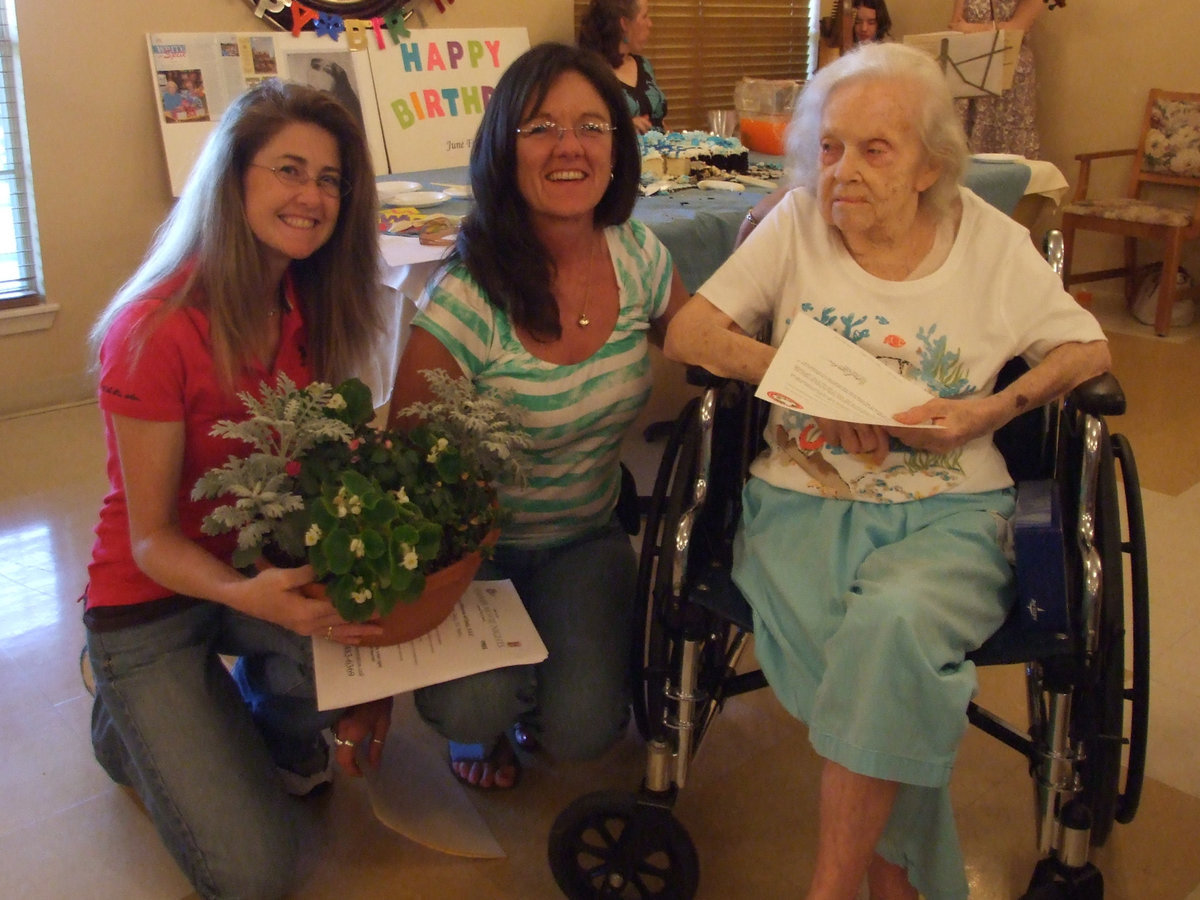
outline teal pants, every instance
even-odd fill
[[[984,642],[1003,622],[1013,601],[1013,570],[1004,550],[1015,497],[1010,490],[968,495],[947,494],[908,503],[883,504],[827,499],[777,488],[752,477],[744,491],[743,522],[735,548],[733,578],[754,610],[755,650],[767,678],[786,710],[807,723],[815,752],[860,774],[900,782],[901,789],[876,852],[907,869],[912,884],[929,900],[958,900],[967,896],[967,886],[947,786],[956,753],[966,727],[966,706],[978,689],[975,668],[964,656]]]

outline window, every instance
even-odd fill
[[[12,0],[0,0],[0,309],[38,304],[38,265],[36,241],[36,223],[30,180],[14,7]]]
[[[669,101],[666,125],[670,130],[705,129],[707,110],[733,108],[733,89],[743,76],[804,81],[809,73],[810,32],[810,0],[650,0],[649,12],[653,23],[649,42],[644,54],[653,66],[658,83]],[[576,27],[588,4],[587,0],[574,0]]]

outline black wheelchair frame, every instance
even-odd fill
[[[1103,895],[1103,876],[1088,859],[1090,847],[1104,844],[1115,822],[1129,823],[1136,814],[1144,776],[1149,696],[1149,609],[1145,534],[1136,465],[1126,437],[1108,432],[1106,417],[1122,415],[1126,401],[1114,376],[1103,375],[1076,388],[1062,403],[1024,413],[995,435],[1017,484],[1053,476],[1063,505],[1067,589],[1062,599],[1071,622],[1066,630],[1033,631],[1016,608],[1003,627],[970,657],[977,665],[1022,664],[1025,670],[1028,728],[1019,728],[972,702],[967,712],[970,723],[1025,756],[1033,779],[1038,857],[1024,900],[1099,900]],[[753,399],[753,387],[690,370],[689,379],[704,387],[703,395],[690,401],[673,425],[648,504],[638,576],[633,708],[637,727],[647,743],[646,775],[638,792],[600,791],[580,797],[557,817],[550,834],[548,859],[559,887],[570,898],[691,898],[699,885],[699,859],[690,838],[671,810],[706,732],[728,699],[766,685],[761,671],[737,671],[752,630],[750,609],[730,579],[732,537],[740,519],[740,491],[761,439],[765,403]],[[1125,685],[1126,557],[1128,561],[1132,684]]]

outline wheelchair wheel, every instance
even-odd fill
[[[617,791],[600,791],[578,798],[559,815],[551,828],[549,843],[549,862],[558,887],[571,899],[606,898],[689,900],[696,894],[699,878],[699,862],[695,847],[686,831],[667,809],[638,802],[634,795]]]
[[[1122,534],[1115,466],[1111,441],[1102,443],[1096,498],[1095,544],[1100,554],[1102,579],[1098,643],[1095,655],[1085,672],[1075,699],[1072,730],[1074,743],[1083,750],[1079,766],[1081,788],[1080,799],[1090,808],[1092,819],[1091,844],[1098,847],[1107,840],[1116,817],[1124,740],[1125,691],[1124,687],[1125,621]]]
[[[661,460],[652,493],[644,531],[635,596],[635,633],[631,671],[633,675],[632,693],[634,718],[641,736],[647,740],[662,721],[665,700],[664,689],[670,665],[670,640],[664,618],[666,614],[655,601],[656,595],[661,595],[664,580],[669,591],[669,573],[674,565],[677,549],[674,542],[674,531],[684,505],[690,498],[690,492],[695,476],[698,427],[696,420],[697,399],[687,404],[674,424]]]
[[[1129,702],[1129,748],[1126,763],[1125,787],[1119,798],[1116,811],[1116,820],[1123,824],[1131,823],[1139,805],[1144,776],[1148,726],[1150,657],[1149,592],[1147,551],[1140,485],[1132,449],[1124,435],[1116,434],[1112,439],[1115,458],[1120,462],[1127,529],[1127,538],[1121,547],[1129,557],[1130,579],[1130,616],[1132,661],[1131,687],[1126,690],[1126,698]]]

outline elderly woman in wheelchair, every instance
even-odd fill
[[[810,741],[824,759],[819,800],[820,828],[810,898],[853,898],[865,876],[873,898],[965,898],[968,891],[948,794],[949,777],[977,683],[974,666],[964,658],[1002,625],[1013,602],[1013,572],[1005,547],[1015,498],[1010,477],[990,435],[1023,411],[1051,401],[1110,366],[1107,344],[1097,322],[1073,301],[1021,228],[959,185],[967,149],[943,76],[932,59],[898,44],[870,44],[844,56],[807,83],[788,138],[789,162],[796,186],[673,320],[666,341],[667,356],[754,384],[760,380],[794,318],[807,315],[832,328],[930,391],[930,401],[895,416],[894,427],[832,421],[773,406],[766,429],[767,447],[750,468],[732,576],[753,608],[757,657],[784,707],[809,725]],[[995,379],[1006,361],[1019,355],[1031,368],[999,391]],[[770,328],[771,345],[749,337]]]

